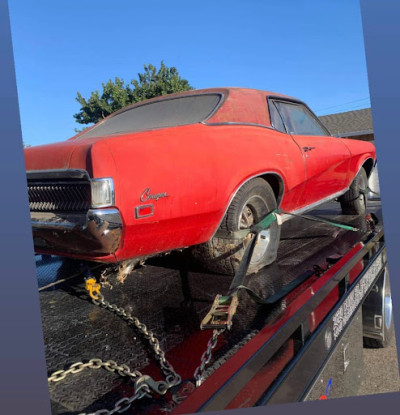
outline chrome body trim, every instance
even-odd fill
[[[55,179],[77,179],[90,180],[90,177],[87,171],[82,169],[54,169],[50,170],[31,170],[26,172],[28,182],[30,180]]]
[[[35,251],[43,250],[47,252],[70,253],[98,256],[103,256],[112,254],[118,249],[121,238],[123,225],[120,213],[117,209],[91,209],[86,213],[67,213],[31,212],[31,220]]]
[[[354,179],[358,174],[365,163],[368,159],[374,160],[370,157],[367,158],[367,159],[363,161],[352,181],[346,188],[342,190],[324,198],[319,201],[318,201],[306,206],[291,212],[292,213],[297,214],[301,214],[307,211],[311,210],[320,205],[328,202],[332,200],[341,196],[349,190],[350,186]],[[282,215],[282,221],[284,222],[294,217],[290,215],[285,214],[287,215]]]
[[[313,209],[336,198],[341,196],[348,191],[349,187],[346,187],[346,188],[342,190],[324,198],[318,201],[311,204],[290,212],[297,215]],[[283,216],[282,214],[282,223],[287,221],[288,220],[293,218],[293,216],[288,214],[284,214]]]
[[[248,122],[232,122],[228,121],[224,122],[220,122],[210,123],[204,121],[200,123],[206,126],[224,126],[228,125],[237,126],[250,126],[259,127],[263,128],[270,129],[274,130],[274,128],[270,126],[266,125]]]

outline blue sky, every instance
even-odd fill
[[[359,0],[229,0],[192,2],[188,1],[82,0],[16,0],[9,3],[23,139],[26,144],[35,145],[64,140],[74,135],[74,128],[82,128],[74,121],[73,114],[79,111],[79,105],[75,100],[77,90],[87,97],[94,89],[101,89],[101,83],[117,76],[129,81],[143,71],[143,65],[150,63],[158,66],[162,59],[167,66],[174,66],[196,89],[219,86],[237,86],[257,88],[286,94],[302,99],[319,115],[368,107],[370,103]]]

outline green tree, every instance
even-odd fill
[[[75,100],[81,105],[80,111],[74,115],[75,120],[80,124],[87,124],[96,123],[112,113],[132,103],[159,96],[193,89],[186,79],[182,79],[175,67],[167,67],[162,60],[159,71],[154,65],[144,65],[144,73],[138,73],[138,79],[131,80],[130,84],[126,84],[123,79],[116,77],[114,81],[110,80],[106,83],[102,83],[102,92],[93,91],[88,99],[84,98],[79,91]]]

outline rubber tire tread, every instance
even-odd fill
[[[365,193],[364,203],[359,199],[360,191],[363,187],[366,191],[368,184],[368,178],[365,169],[362,167],[359,172],[350,186],[349,190],[339,199],[341,206],[343,215],[360,215],[366,213],[366,200],[367,196]],[[365,186],[362,185],[365,184]]]
[[[215,273],[229,275],[234,275],[238,267],[244,251],[242,240],[213,237],[210,241],[196,246],[192,250],[193,257],[198,261],[208,270]],[[238,191],[231,203],[224,217],[219,229],[223,231],[233,231],[237,230],[238,217],[246,201],[251,197],[260,193],[266,199],[268,211],[274,210],[277,206],[277,204],[274,193],[270,185],[263,179],[259,178],[255,178],[244,184]],[[280,227],[275,221],[271,226],[271,255],[267,254],[263,260],[254,265],[250,265],[247,274],[253,273],[267,265],[275,261],[280,237]]]

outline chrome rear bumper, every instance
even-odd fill
[[[117,209],[91,209],[86,213],[65,213],[31,212],[31,219],[35,251],[44,251],[48,252],[77,254],[86,256],[104,256],[113,254],[118,248],[121,239],[122,231],[122,222],[120,214]]]

